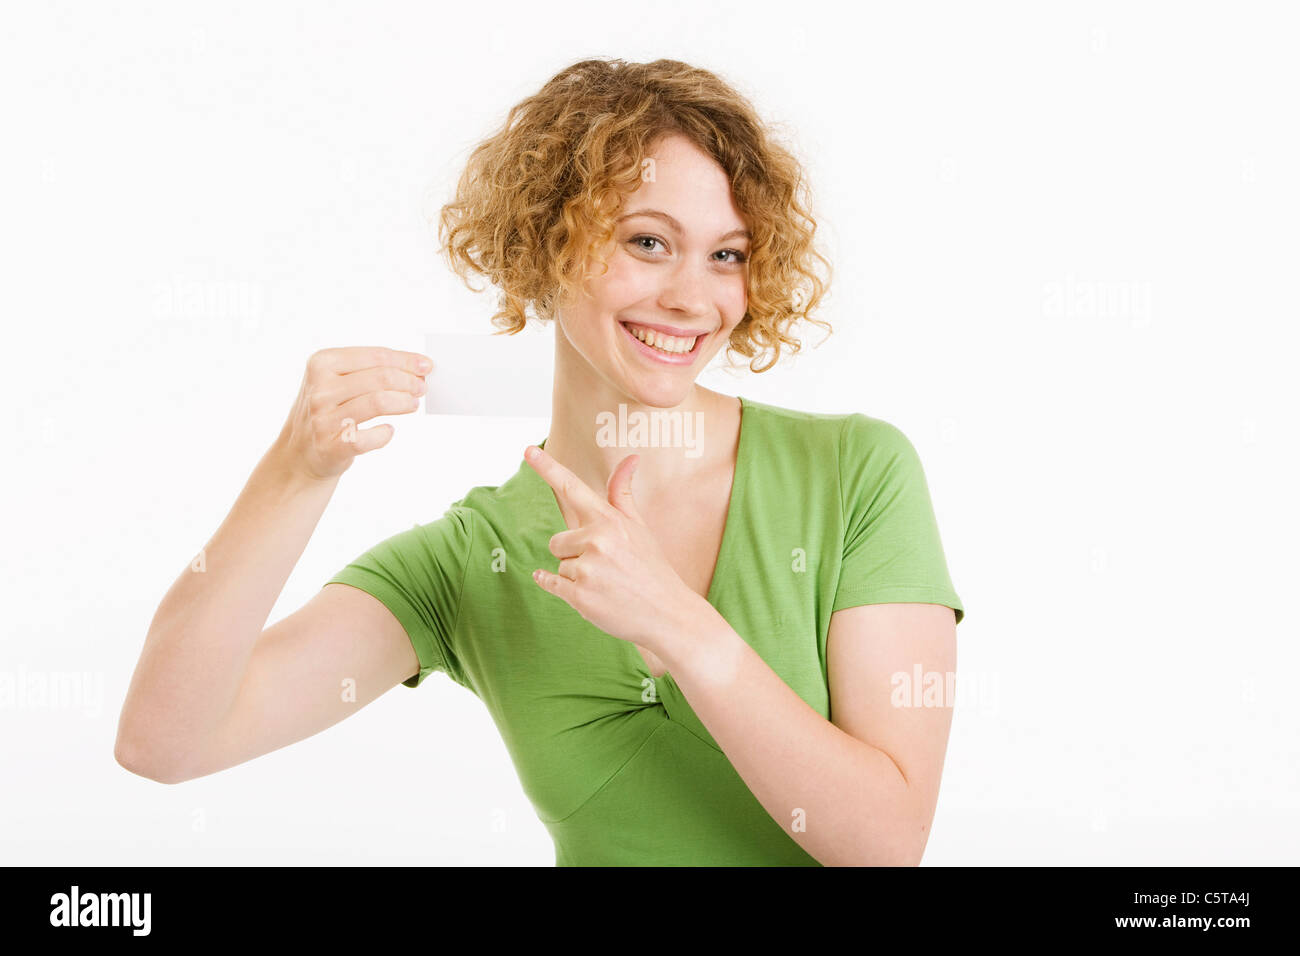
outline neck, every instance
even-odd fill
[[[609,478],[620,462],[633,453],[640,459],[632,484],[638,501],[649,501],[661,494],[685,487],[730,454],[736,434],[726,426],[736,420],[737,399],[693,384],[684,399],[674,404],[657,404],[653,394],[635,398],[598,376],[587,361],[574,352],[557,328],[556,356],[551,425],[546,441],[546,451],[599,494],[605,495]],[[654,440],[657,429],[659,445],[645,444]]]

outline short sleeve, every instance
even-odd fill
[[[446,673],[460,684],[465,684],[453,643],[473,539],[472,513],[467,509],[453,506],[438,520],[393,535],[356,558],[326,583],[342,583],[364,590],[384,604],[404,627],[420,662],[418,673],[402,683],[414,689],[434,671]]]
[[[840,440],[841,503],[845,530],[841,570],[833,610],[860,605],[886,603],[937,603],[953,608],[958,625],[964,617],[964,608],[952,585],[925,475],[918,454],[909,439],[893,424],[860,414],[846,416]]]

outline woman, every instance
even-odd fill
[[[695,385],[695,378],[724,344],[746,357],[799,343],[786,334],[824,295],[798,164],[771,139],[747,102],[713,74],[680,63],[583,60],[511,110],[501,131],[477,147],[441,222],[444,250],[460,275],[483,274],[502,290],[495,325],[513,334],[534,314],[557,327],[551,431],[503,485],[474,488],[437,520],[390,537],[346,566],[302,610],[259,632],[340,476],[356,455],[387,443],[392,427],[354,428],[373,416],[415,410],[430,359],[383,349],[329,349],[312,357],[295,410],[204,555],[204,575],[183,574],[158,610],[123,711],[117,753],[123,766],[161,781],[183,781],[233,765],[323,730],[401,681],[411,688],[439,670],[477,695],[489,709],[562,865],[917,864],[935,811],[952,703],[933,699],[933,676],[952,674],[961,604],[950,582],[922,468],[910,441],[893,425],[861,414],[817,415],[726,396]],[[354,677],[354,698],[340,702],[338,687]]]

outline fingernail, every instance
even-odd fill
[[[427,358],[421,358],[417,363],[417,367],[422,373],[430,371],[432,369],[433,365],[432,361]]]

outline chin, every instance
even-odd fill
[[[626,383],[623,390],[631,402],[649,407],[667,409],[677,407],[689,398],[695,386],[694,380],[690,381],[658,384],[631,382]]]

